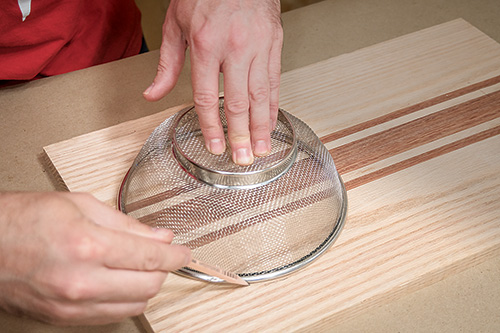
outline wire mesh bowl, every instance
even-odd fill
[[[271,153],[264,157],[256,157],[254,163],[248,166],[240,166],[232,163],[230,148],[220,155],[213,155],[206,150],[197,115],[193,107],[188,107],[169,118],[155,129],[142,148],[124,179],[119,192],[118,206],[121,211],[150,226],[170,229],[175,233],[174,243],[190,247],[194,258],[237,274],[248,282],[263,281],[290,273],[311,262],[331,246],[339,234],[345,221],[347,206],[346,191],[330,154],[312,130],[302,121],[283,110],[279,109],[277,125],[271,134]],[[212,282],[224,282],[222,280],[188,268],[184,268],[176,272],[182,275]],[[222,124],[227,133],[223,99],[221,97],[219,107]]]

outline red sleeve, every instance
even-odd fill
[[[31,0],[31,11],[23,22],[22,13],[17,1],[11,0],[3,3],[0,15],[0,80],[28,80],[38,76],[49,76],[72,71],[138,54],[140,50],[142,41],[142,32],[140,22],[140,13],[133,0]]]

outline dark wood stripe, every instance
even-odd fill
[[[346,182],[345,185],[347,190],[355,188],[386,176],[397,172],[418,164],[451,152],[467,146],[500,134],[500,125],[460,140],[448,144],[443,146],[394,164],[384,168]]]
[[[324,144],[369,128],[401,117],[421,110],[432,106],[461,96],[495,84],[500,83],[500,76],[494,77],[451,92],[447,93],[441,95],[411,106],[403,108],[379,117],[367,121],[321,137],[321,140]]]
[[[221,238],[221,234],[225,238],[240,231],[260,223],[264,223],[297,210],[301,209],[331,197],[337,193],[333,188],[329,188],[319,191],[309,196],[262,213],[223,228],[214,232],[205,235],[183,244],[191,249],[195,249],[217,240]]]
[[[191,184],[187,184],[186,186],[182,187],[176,187],[170,190],[165,191],[137,201],[127,204],[125,207],[126,213],[130,213],[147,206],[155,204],[160,202],[191,191],[198,187]]]
[[[500,117],[500,90],[442,110],[406,123],[330,150],[340,174],[350,172],[411,149],[472,127],[491,120]]]

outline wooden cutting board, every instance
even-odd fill
[[[500,45],[464,21],[457,20],[286,73],[282,75],[281,106],[309,124],[329,149],[348,189],[349,205],[348,219],[344,229],[334,246],[310,266],[282,279],[252,285],[245,288],[228,288],[187,279],[170,274],[160,293],[150,301],[142,319],[146,327],[154,331],[273,331],[316,330],[351,317],[367,308],[428,285],[500,251]],[[154,128],[184,105],[45,147],[45,150],[69,191],[88,191],[105,202],[114,205],[120,183],[141,146]]]

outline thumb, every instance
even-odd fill
[[[166,21],[164,25],[162,44],[160,50],[160,57],[156,76],[153,82],[143,93],[144,98],[149,101],[157,101],[169,93],[174,87],[177,81],[183,66],[185,59],[185,52],[187,45],[185,40],[179,27]]]

